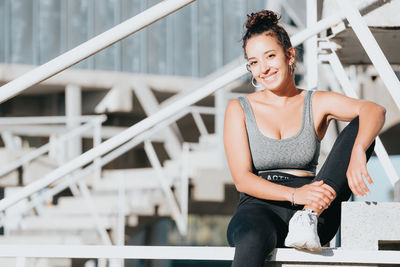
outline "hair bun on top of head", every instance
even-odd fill
[[[246,27],[248,30],[254,27],[257,27],[262,25],[265,26],[270,26],[277,25],[280,18],[275,12],[268,10],[263,10],[256,13],[252,13],[249,15],[247,15]]]

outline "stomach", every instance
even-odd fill
[[[315,172],[303,170],[293,169],[274,169],[269,171],[275,171],[289,174],[301,177],[306,177],[315,176]]]

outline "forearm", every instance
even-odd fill
[[[292,201],[292,194],[294,190],[293,188],[277,184],[266,180],[250,172],[248,172],[241,176],[240,182],[235,178],[235,184],[238,191],[242,192],[257,198],[269,200],[284,201]]]
[[[363,149],[365,152],[379,133],[383,126],[385,121],[385,112],[386,112],[384,108],[374,103],[367,103],[360,109],[359,118],[359,129],[354,145],[354,149]]]

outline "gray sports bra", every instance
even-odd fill
[[[254,170],[258,173],[258,171],[288,169],[296,169],[303,170],[315,173],[320,150],[320,142],[315,132],[314,124],[312,116],[311,102],[311,98],[314,91],[307,91],[305,95],[302,118],[302,125],[300,131],[294,136],[280,140],[268,137],[261,133],[257,126],[254,114],[250,103],[246,97],[241,96],[238,99],[244,111],[245,116],[246,126]]]

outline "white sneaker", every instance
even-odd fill
[[[317,218],[317,214],[311,210],[307,209],[297,211],[292,217],[289,222],[289,231],[287,236],[285,240],[285,247],[292,247],[300,249],[305,249],[316,252],[321,252],[322,248],[321,247],[320,240],[317,231],[317,225],[318,221]]]

